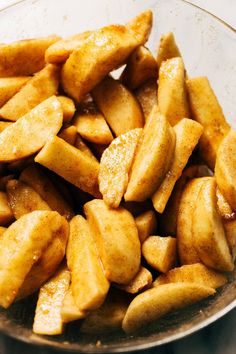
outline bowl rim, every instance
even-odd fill
[[[91,353],[119,353],[132,352],[146,349],[150,349],[159,346],[181,339],[203,329],[224,316],[236,307],[236,297],[232,302],[215,314],[207,318],[201,322],[182,332],[174,334],[162,339],[150,339],[149,342],[124,346],[120,343],[119,345],[113,347],[109,345],[98,347],[100,346],[86,344],[81,347],[79,343],[68,343],[62,342],[58,342],[50,340],[50,336],[42,336],[34,334],[30,337],[22,336],[19,334],[14,334],[9,328],[5,328],[0,321],[0,333],[8,337],[19,341],[26,344],[37,346],[38,348],[55,349],[64,352]],[[235,36],[236,32],[236,28],[209,11],[187,0],[178,0],[191,7],[194,7],[203,12],[206,13],[222,25],[230,30]],[[13,0],[10,4],[0,7],[0,14],[6,10],[20,4],[26,3],[31,0]]]

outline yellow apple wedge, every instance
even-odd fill
[[[137,230],[134,219],[130,213],[123,208],[111,209],[107,206],[103,200],[96,200],[96,199],[89,202],[84,205],[84,211],[86,215],[94,236],[105,272],[106,277],[111,281],[120,284],[128,284],[138,272],[140,265],[141,254],[140,243]]]
[[[45,67],[39,72],[30,79],[15,95],[8,100],[4,106],[0,108],[0,117],[4,119],[12,121],[16,121],[42,102],[53,95],[57,94],[59,84],[60,68],[55,65],[50,64]]]
[[[56,211],[67,219],[71,219],[74,215],[72,208],[62,196],[57,189],[45,172],[36,164],[32,164],[22,171],[19,178],[20,181],[25,183],[35,190],[41,197],[49,206],[52,210]]]
[[[215,175],[217,184],[220,190],[233,210],[236,211],[236,185],[235,187],[236,169],[235,165],[236,159],[235,155],[236,149],[236,131],[231,130],[225,137],[221,143],[218,150],[217,155],[215,169]]]
[[[28,76],[21,76],[17,77],[14,77],[0,78],[0,107],[1,107],[13,96],[20,90],[22,86],[26,84],[26,82],[31,78]]]
[[[11,179],[13,180],[8,181],[6,188],[8,200],[10,206],[13,212],[15,218],[18,219],[22,216],[31,212],[35,210],[51,210],[47,203],[45,202],[35,190],[26,184],[17,180]]]
[[[208,80],[207,77],[196,77],[187,80],[186,83],[188,94],[191,111],[194,119],[198,122],[203,126],[203,133],[199,142],[200,153],[202,158],[212,170],[214,170],[217,151],[223,139],[229,131],[230,127],[225,118],[222,109]]]
[[[181,264],[189,264],[201,262],[194,245],[192,229],[192,217],[199,191],[204,180],[204,178],[194,178],[187,183],[180,198],[178,211],[177,218],[177,243],[179,259]]]
[[[143,201],[150,197],[155,192],[162,182],[171,165],[173,159],[175,146],[175,134],[172,127],[169,124],[165,116],[159,113],[157,106],[154,106],[147,123],[144,127],[142,139],[139,144],[133,164],[127,189],[124,197],[126,201]]]
[[[143,291],[151,287],[152,283],[152,273],[146,268],[142,266],[141,266],[139,271],[136,276],[132,279],[130,283],[126,285],[119,285],[119,289],[123,290],[128,293],[133,294]]]
[[[200,263],[194,263],[196,264],[182,265],[184,266],[174,268],[165,274],[161,274],[153,283],[153,287],[164,284],[175,283],[183,282],[194,283],[204,286],[210,287],[214,289],[222,286],[227,283],[227,279],[225,275],[212,269],[208,268],[204,265]]]
[[[152,24],[152,14],[149,10],[133,19],[132,23],[128,24],[127,26],[117,25],[112,25],[105,27],[93,32],[79,47],[78,49],[72,52],[62,68],[62,85],[66,93],[77,101],[81,101],[85,95],[93,89],[109,72],[123,64],[132,52],[139,46],[144,44],[150,31]]]
[[[103,152],[100,163],[100,167],[98,179],[99,183],[99,189],[103,196],[103,200],[107,203],[106,204],[113,208],[117,208],[118,207],[125,192],[128,184],[129,173],[135,154],[136,149],[140,138],[142,133],[142,128],[138,128],[129,131],[121,135],[112,141],[112,142],[104,152]]]
[[[79,310],[85,311],[96,309],[101,306],[105,299],[109,289],[110,284],[105,276],[93,236],[88,223],[82,216],[77,215],[70,221],[70,232],[67,250],[67,263],[71,273],[71,288],[75,303]]]
[[[99,193],[98,183],[99,163],[78,149],[64,141],[64,140],[56,136],[55,136],[47,142],[42,149],[36,156],[35,161],[56,173],[72,184],[95,197],[100,197],[100,191]]]
[[[172,237],[150,236],[142,243],[142,254],[145,259],[150,266],[154,269],[164,273],[168,272],[172,268],[176,265],[177,261],[177,243],[176,238]]]
[[[47,48],[61,38],[57,36],[53,35],[48,37],[23,40],[3,45],[1,46],[0,61],[0,77],[10,77],[15,76],[30,75],[37,72],[43,68],[45,64],[44,55]]]
[[[55,236],[60,231],[64,224],[65,219],[56,212],[52,211],[34,211],[23,216],[12,224],[4,233],[0,240],[1,245],[0,250],[0,305],[5,308],[9,307],[16,297],[19,290],[23,283],[26,276],[29,272],[34,264],[38,261],[49,244]]]
[[[217,209],[216,188],[216,180],[212,177],[207,177],[201,185],[195,204],[193,211],[192,225],[193,243],[200,259],[205,265],[217,270],[226,271],[233,271],[234,266],[225,235],[222,221],[219,213]]]
[[[61,311],[61,315],[63,323],[66,323],[81,319],[85,317],[86,317],[87,313],[88,312],[82,311],[76,306],[74,298],[72,293],[71,286],[70,286],[66,293],[62,303]]]
[[[187,98],[187,94],[185,84],[185,71],[184,64],[182,58],[179,57],[166,60],[167,61],[162,62],[159,72],[158,89],[157,95],[159,108],[161,113],[166,116],[169,122],[172,126],[176,124],[183,118],[189,118],[190,116],[189,108]]]
[[[178,47],[177,46],[174,35],[172,32],[170,32],[166,34],[161,36],[160,41],[160,43],[158,48],[157,59],[157,63],[159,69],[160,67],[162,62],[172,58],[179,57],[181,57],[181,54]]]
[[[100,110],[103,114],[107,122],[117,137],[118,136],[136,128],[142,128],[144,123],[143,114],[140,106],[137,100],[133,94],[123,85],[119,81],[114,79],[110,76],[107,76],[96,86],[92,92],[92,95],[96,104]]]
[[[123,330],[128,334],[131,334],[144,328],[151,322],[158,320],[161,317],[172,311],[183,308],[203,299],[214,294],[216,292],[213,288],[204,286],[194,283],[174,283],[170,284],[164,284],[148,290],[136,296],[129,306],[125,315],[122,325]]]
[[[5,129],[0,135],[0,162],[11,162],[31,155],[41,149],[48,140],[56,134],[57,134],[62,125],[63,114],[60,103],[55,96],[52,96],[34,108],[24,116],[20,118],[16,122]]]
[[[68,269],[64,266],[62,266],[51,279],[40,288],[39,296],[37,302],[36,309],[33,326],[33,332],[37,334],[52,335],[57,335],[62,333],[64,328],[64,324],[62,319],[61,310],[62,304],[66,293],[69,287],[70,281],[70,273]]]
[[[139,215],[135,218],[135,221],[138,231],[139,238],[141,243],[143,243],[148,236],[153,235],[155,234],[157,227],[157,219],[156,214],[153,210],[149,210]]]
[[[140,104],[141,105],[144,116],[145,121],[146,123],[152,110],[155,105],[157,105],[157,84],[156,79],[151,79],[146,82],[134,91],[135,96]]]
[[[197,144],[201,136],[203,130],[200,124],[192,120],[184,118],[177,124],[173,128],[175,132],[176,138],[176,142],[174,156],[172,164],[168,172],[160,186],[157,190],[152,197],[153,206],[157,212],[162,213],[164,210],[169,199],[173,189],[176,182],[181,176],[182,172],[186,165],[192,152]]]
[[[157,79],[157,63],[155,59],[149,50],[145,46],[140,46],[131,54],[129,58],[125,68],[121,75],[120,79],[125,86],[132,90],[136,89],[138,87],[150,79],[154,78]]]

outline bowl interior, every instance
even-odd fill
[[[236,73],[235,69],[236,55],[236,36],[234,31],[222,22],[200,9],[181,0],[80,0],[23,0],[12,6],[0,11],[0,42],[8,42],[19,39],[48,35],[54,33],[64,36],[99,27],[111,23],[124,23],[143,10],[150,8],[154,15],[154,26],[147,46],[155,53],[161,34],[173,31],[184,59],[189,76],[207,75],[222,106],[227,119],[236,129],[236,106],[234,101],[236,94]],[[35,301],[35,297],[14,304],[8,311],[0,310],[0,330],[16,338],[36,344],[56,347],[61,349],[85,352],[121,352],[149,347],[165,343],[175,339],[180,338],[201,328],[217,319],[236,305],[236,271],[230,277],[230,282],[219,291],[215,297],[206,300],[193,306],[164,318],[147,328],[143,328],[139,335],[127,336],[122,333],[94,336],[87,336],[79,333],[79,323],[74,323],[68,326],[64,335],[55,337],[39,336],[31,332]]]

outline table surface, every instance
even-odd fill
[[[176,341],[170,344],[155,348],[146,351],[142,351],[142,354],[205,354],[234,354],[236,351],[236,339],[235,335],[236,323],[236,309],[235,309],[213,324],[202,330],[181,340]],[[220,18],[235,28],[236,28],[236,0],[190,0],[188,1],[207,10]],[[0,354],[50,354],[59,353],[54,351],[45,349],[36,348],[26,344],[21,343],[15,340],[10,339],[0,334]],[[15,2],[15,0],[0,0],[0,8]]]

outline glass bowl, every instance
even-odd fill
[[[236,91],[236,37],[235,30],[210,14],[182,0],[51,0],[23,0],[0,11],[0,42],[8,42],[19,39],[48,35],[53,33],[65,36],[106,25],[110,23],[124,23],[145,9],[152,9],[154,16],[154,24],[148,45],[151,50],[155,53],[161,34],[171,31],[175,34],[176,40],[182,53],[189,76],[207,75],[223,108],[227,120],[236,128],[236,107],[235,103]],[[217,295],[188,308],[174,313],[143,329],[139,335],[127,336],[121,332],[100,336],[83,335],[79,333],[79,323],[68,325],[63,335],[54,337],[36,335],[32,333],[33,311],[36,299],[33,295],[30,299],[15,303],[8,311],[0,310],[0,331],[15,338],[32,344],[52,347],[63,350],[91,353],[98,352],[123,352],[148,348],[166,343],[181,338],[202,328],[216,320],[236,306],[236,270],[231,276],[229,283],[217,292]]]

